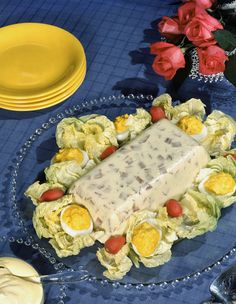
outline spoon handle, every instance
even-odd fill
[[[77,271],[66,271],[59,273],[44,275],[42,275],[38,277],[28,277],[24,279],[26,279],[32,281],[36,283],[51,284],[76,283],[87,280],[89,276],[87,271],[85,270],[79,270]]]

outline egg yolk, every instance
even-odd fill
[[[82,230],[89,229],[91,225],[91,219],[89,213],[87,209],[76,204],[72,204],[64,211],[62,217],[62,221],[69,227],[74,230]]]
[[[72,148],[66,148],[68,149],[63,149],[59,150],[59,151],[54,157],[53,161],[56,162],[60,162],[74,160],[78,162],[79,164],[82,163],[82,162],[84,158],[83,154],[80,149]]]
[[[129,116],[128,114],[124,114],[124,115],[116,117],[115,121],[114,122],[115,127],[117,132],[123,132],[127,130],[128,128],[127,124],[126,126],[127,119],[128,121]]]
[[[202,132],[203,128],[203,124],[200,119],[194,116],[185,116],[178,122],[178,126],[185,132],[190,135],[200,134]]]
[[[229,193],[234,192],[236,184],[232,176],[231,175],[227,173],[221,172],[222,173],[217,173],[212,175],[208,178],[204,184],[205,189],[209,192],[211,192],[215,194],[216,195],[224,195]]]
[[[144,257],[147,257],[153,254],[156,249],[161,238],[160,232],[152,225],[146,222],[145,222],[135,227],[135,228],[133,232],[132,239],[132,243],[135,247],[139,254]]]

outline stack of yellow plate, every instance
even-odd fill
[[[31,111],[46,108],[58,104],[73,94],[83,82],[86,72],[86,60],[84,50],[78,39],[68,32],[55,26],[37,23],[21,23],[0,28],[0,108],[18,111]]]

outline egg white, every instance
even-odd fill
[[[87,229],[79,230],[75,230],[68,226],[63,220],[63,218],[62,218],[65,211],[66,210],[70,207],[70,205],[66,207],[61,211],[60,218],[60,222],[63,230],[69,235],[73,237],[80,235],[90,234],[93,230],[93,223],[91,217],[90,218],[91,223],[89,228]]]
[[[160,235],[160,241],[158,243],[156,248],[152,254],[147,257],[149,257],[154,256],[156,252],[162,238],[162,232],[161,228],[157,225],[156,220],[152,218],[148,218],[150,219],[146,219],[136,225],[137,226],[138,226],[143,223],[146,222],[150,224],[155,227],[155,229],[159,231]],[[137,249],[135,245],[131,242],[133,249],[137,255],[141,255],[140,254]]]
[[[207,133],[207,128],[204,124],[202,130],[200,133],[191,135],[190,136],[196,140],[199,141],[203,140],[207,135],[208,131]]]
[[[127,139],[129,135],[130,131],[129,133],[129,130],[128,130],[121,132],[117,132],[116,136],[118,141],[123,141]]]
[[[211,176],[209,175],[207,176],[199,183],[198,188],[201,193],[209,195],[210,193],[210,195],[214,195],[220,198],[220,197],[224,198],[222,197],[229,197],[233,195],[236,190],[236,186],[235,184],[234,191],[231,192],[223,195],[215,195],[214,193],[207,191],[207,190],[204,185],[204,184],[208,179]]]
[[[82,152],[83,158],[82,162],[80,164],[82,168],[84,168],[88,162],[89,161],[89,157],[86,151],[82,150],[79,150]]]

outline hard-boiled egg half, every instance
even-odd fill
[[[131,240],[132,246],[135,252],[140,256],[145,257],[149,257],[154,255],[157,250],[157,249],[162,237],[162,232],[161,228],[157,225],[155,220],[153,219],[146,219],[140,223],[136,226],[135,227],[133,231]]]
[[[205,194],[213,194],[217,196],[223,197],[232,196],[236,190],[236,183],[232,176],[228,173],[222,172],[214,172],[207,176],[202,180],[198,186],[199,191]]]
[[[183,131],[195,139],[195,140],[200,141],[204,139],[207,135],[207,129],[206,127],[199,118],[195,116],[187,115],[180,119],[180,120],[177,124]]]
[[[73,237],[75,237],[79,235],[83,235],[91,233],[93,230],[93,223],[90,215],[87,209],[83,207],[78,204],[72,204],[68,206],[67,206],[61,211],[60,218],[60,222],[63,230],[68,234]]]
[[[128,114],[124,114],[124,115],[119,116],[115,118],[114,123],[117,135],[116,136],[118,141],[122,141],[128,138],[129,134],[129,126],[127,124],[128,118],[129,120],[129,116]]]
[[[88,155],[85,151],[78,148],[63,148],[65,149],[60,149],[58,153],[54,156],[53,161],[54,163],[59,162],[74,160],[79,164],[82,168],[85,167],[89,159]]]

